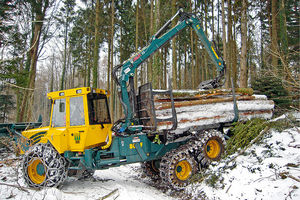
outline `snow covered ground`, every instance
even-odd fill
[[[6,184],[17,186],[27,187],[21,177],[20,170],[16,170],[20,161],[16,160],[10,162],[6,160],[16,158],[11,154],[6,154],[2,152],[0,156],[0,199],[4,199],[37,200],[43,199],[47,200],[64,199],[78,200],[89,199],[93,200],[100,199],[109,199],[128,200],[126,199],[149,200],[183,199],[182,196],[192,199],[220,199],[224,200],[229,199],[240,199],[244,200],[265,199],[279,200],[286,199],[300,199],[300,128],[294,128],[280,132],[272,131],[266,135],[264,140],[248,149],[244,154],[239,156],[233,161],[229,162],[235,155],[219,163],[214,163],[206,173],[210,172],[206,179],[201,183],[189,185],[181,194],[186,193],[180,197],[175,195],[169,196],[170,190],[165,193],[161,189],[151,186],[148,179],[141,176],[140,164],[136,164],[103,170],[97,170],[92,179],[86,180],[78,180],[74,178],[68,178],[62,187],[58,189],[54,188],[49,188],[37,191],[24,187],[24,191],[19,188],[5,185]],[[106,198],[105,198],[107,194],[112,194]]]
[[[250,200],[259,199],[267,200],[300,199],[300,144],[300,128],[294,128],[280,132],[272,131],[266,135],[264,140],[260,144],[254,145],[250,148],[242,155],[238,156],[235,160],[230,162],[236,155],[233,155],[224,161],[215,165],[216,166],[211,165],[208,171],[210,174],[208,178],[201,183],[190,185],[186,190],[187,193],[192,193],[193,197],[203,196],[206,199],[220,199],[225,200],[242,199],[246,199]]]

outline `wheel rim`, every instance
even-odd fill
[[[45,168],[43,164],[40,159],[34,159],[29,165],[27,171],[28,171],[28,175],[31,181],[36,184],[40,184],[44,181],[46,176],[45,173]]]
[[[221,150],[219,142],[216,140],[209,140],[206,145],[206,153],[209,158],[213,159],[218,157],[220,153]]]
[[[178,163],[175,168],[176,176],[179,180],[183,181],[187,180],[190,176],[192,172],[192,168],[189,162],[185,160],[179,162]]]

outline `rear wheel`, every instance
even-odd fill
[[[225,145],[226,144],[225,139],[223,135],[220,131],[214,130],[208,130],[210,131],[205,131],[202,137],[201,141],[199,155],[197,156],[197,160],[198,160],[202,167],[206,167],[213,161],[219,161],[224,153]]]
[[[153,180],[159,180],[160,178],[160,172],[159,168],[160,164],[160,160],[151,160],[153,161],[148,161],[141,164],[141,165],[143,172],[145,175]]]
[[[185,144],[178,149],[175,149],[169,152],[162,158],[160,168],[160,174],[162,179],[165,184],[170,186],[175,189],[181,189],[185,187],[189,182],[191,177],[197,172],[197,165],[195,160],[194,157],[192,157],[187,149],[188,149]]]
[[[23,164],[23,171],[25,182],[31,187],[39,188],[46,187],[57,187],[66,179],[67,175],[67,162],[64,157],[63,157],[53,148],[51,144],[47,143],[48,144],[39,143],[30,148],[24,155]]]

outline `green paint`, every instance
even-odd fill
[[[179,174],[182,170],[182,167],[180,166],[179,165],[176,169],[176,170]]]
[[[45,174],[45,169],[43,164],[39,163],[37,166],[37,170],[36,168],[38,174],[42,176],[43,175]]]
[[[69,169],[78,169],[82,164],[84,168],[97,170],[101,169],[105,169],[118,166],[127,164],[132,163],[142,162],[154,160],[158,160],[168,152],[173,149],[177,148],[181,145],[186,143],[186,141],[176,143],[162,144],[152,143],[145,134],[141,135],[136,135],[125,137],[114,137],[112,144],[109,149],[103,150],[99,150],[98,148],[86,149],[83,155],[79,156],[74,152],[68,151],[64,153],[64,157],[71,163]]]

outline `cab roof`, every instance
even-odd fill
[[[109,92],[108,91],[103,89],[99,89],[88,87],[79,87],[81,88],[76,88],[64,90],[52,92],[48,93],[47,95],[49,99],[57,99],[66,97],[77,96],[85,95],[90,93],[103,94],[107,96],[109,96]]]

